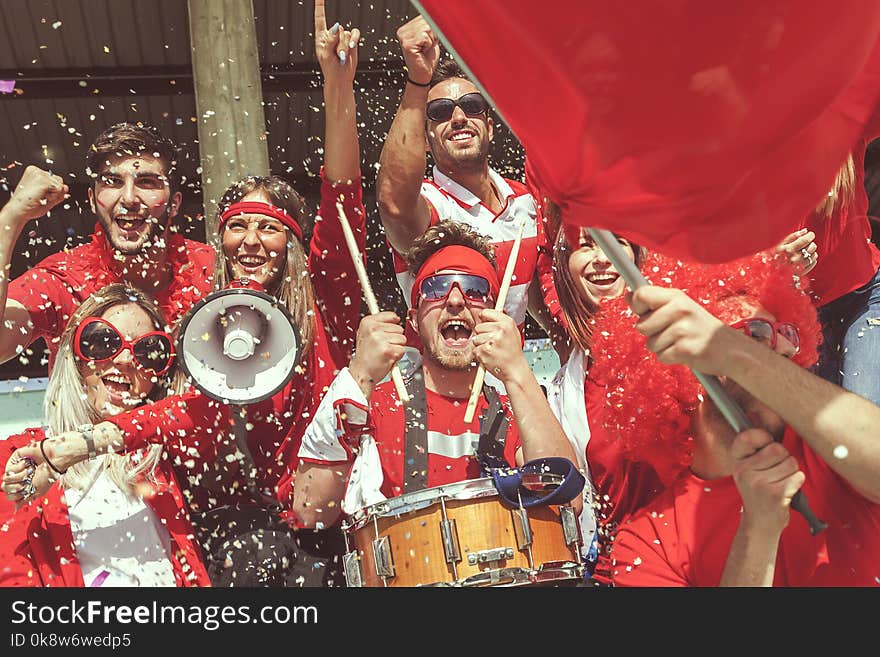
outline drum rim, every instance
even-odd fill
[[[351,514],[349,519],[343,526],[344,531],[358,531],[374,518],[394,517],[428,508],[442,500],[464,500],[498,496],[493,479],[488,477],[470,479],[410,492],[378,502],[358,510]]]

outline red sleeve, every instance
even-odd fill
[[[204,462],[213,462],[216,456],[216,434],[229,429],[229,407],[196,392],[190,392],[183,395],[171,396],[152,404],[105,419],[118,427],[123,434],[127,451],[139,449],[149,444],[163,444],[173,464],[179,464],[197,457]]]
[[[33,325],[32,341],[41,337],[47,340],[60,336],[70,316],[79,304],[59,277],[37,265],[9,283],[8,298],[17,301],[27,309]]]
[[[362,292],[359,280],[347,246],[336,206],[337,201],[341,201],[363,262],[366,243],[366,213],[363,205],[361,179],[348,183],[332,183],[326,179],[322,168],[321,200],[311,241],[309,259],[309,269],[314,286],[317,304],[324,320],[331,346],[340,345],[333,349],[339,369],[347,365],[354,346],[360,314]]]

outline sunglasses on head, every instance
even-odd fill
[[[464,297],[471,301],[484,303],[489,300],[491,293],[491,288],[488,280],[480,276],[469,274],[449,273],[451,274],[438,274],[427,277],[421,282],[420,293],[422,299],[432,301],[446,300],[451,291],[453,286],[457,286]]]
[[[99,317],[89,317],[82,322],[76,331],[74,343],[74,352],[80,360],[97,362],[115,359],[125,348],[130,351],[135,362],[142,370],[158,375],[166,373],[173,363],[174,357],[173,340],[165,331],[149,332],[130,342],[107,320]]]
[[[794,324],[782,322],[772,322],[763,318],[752,317],[741,320],[730,325],[733,329],[737,329],[749,336],[768,345],[772,350],[777,351],[777,344],[780,348],[778,352],[789,359],[798,353],[800,348],[799,330]],[[779,344],[778,339],[780,335],[788,344]]]
[[[433,100],[427,103],[426,110],[427,117],[434,122],[443,122],[447,121],[452,117],[455,107],[460,107],[465,114],[470,117],[478,116],[487,113],[489,108],[488,104],[484,97],[478,92],[472,92],[463,95],[457,99],[445,98],[441,98]]]

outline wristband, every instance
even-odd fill
[[[426,83],[422,83],[414,81],[414,80],[407,75],[406,80],[409,83],[413,85],[418,87],[427,88],[431,86],[430,82]]]
[[[98,456],[95,448],[93,436],[94,426],[90,424],[80,425],[78,429],[82,434],[87,446],[88,460],[93,460]]]
[[[64,475],[66,471],[61,471],[55,466],[51,462],[46,455],[44,448],[44,443],[49,438],[45,438],[39,442],[39,446],[40,450],[45,462],[53,471],[59,475]]]

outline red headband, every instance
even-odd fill
[[[258,214],[274,218],[280,221],[295,234],[301,242],[303,238],[302,230],[298,223],[283,209],[262,201],[239,201],[228,206],[221,215],[220,222],[221,227],[225,224],[227,220],[233,216],[237,216],[245,214]]]
[[[447,270],[480,276],[488,280],[493,298],[498,299],[500,287],[497,271],[485,257],[477,251],[468,247],[460,245],[451,245],[440,249],[430,256],[421,267],[416,277],[411,293],[411,307],[417,308],[421,284],[427,278],[441,271]]]

